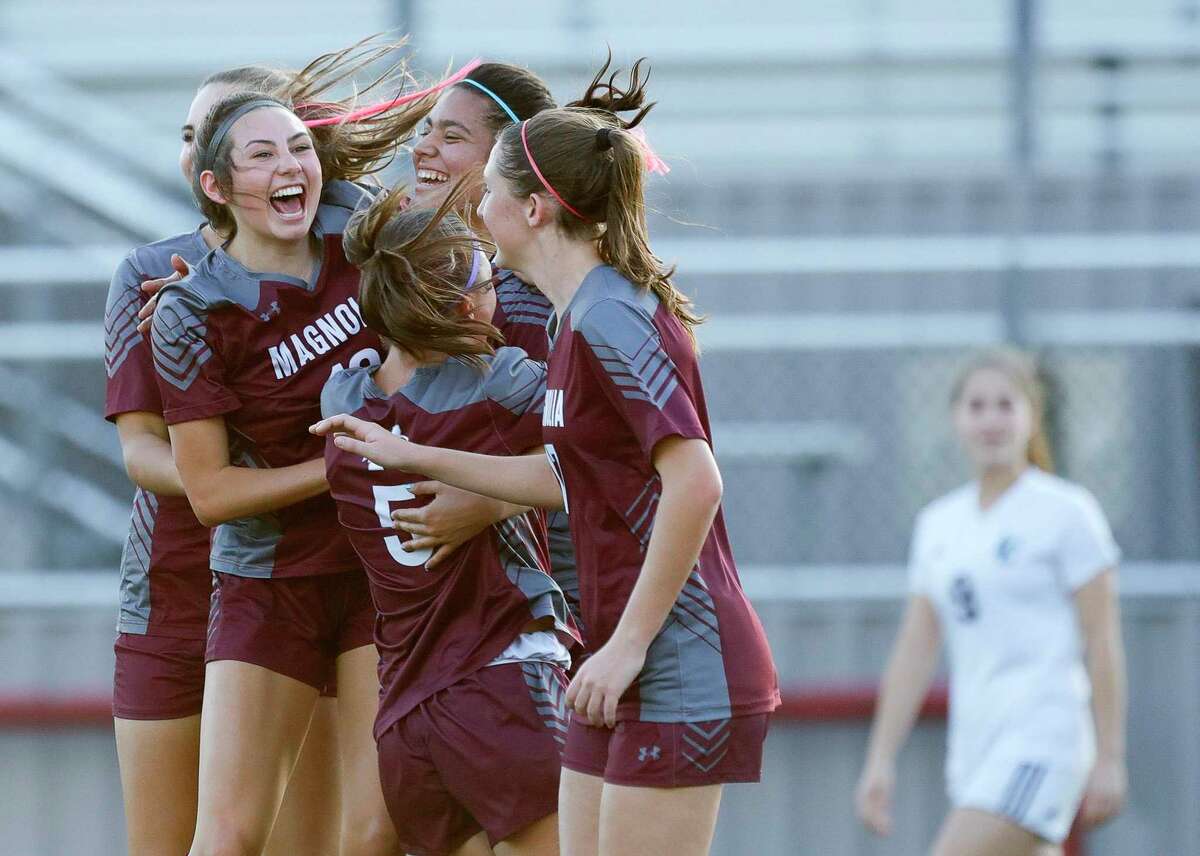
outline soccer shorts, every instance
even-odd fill
[[[336,660],[341,654],[372,643],[376,615],[365,574],[359,570],[344,573],[276,579],[247,578],[217,572],[213,606],[210,617],[206,661],[233,660],[258,665],[326,692],[336,675]]]
[[[131,720],[165,720],[189,717],[200,713],[204,686],[205,640],[121,633],[114,644],[115,660],[112,708],[114,717]]]
[[[619,721],[615,728],[594,727],[577,716],[572,719],[563,758],[563,766],[574,771],[602,778],[608,783],[627,786],[670,788],[732,783],[758,782],[761,777],[763,749],[771,714],[757,714],[703,722],[681,723],[662,723],[627,720]]]
[[[493,846],[557,810],[560,758],[568,714],[565,705],[566,679],[561,667],[550,663],[526,662],[487,666],[422,702],[378,737],[380,774],[385,800],[404,852],[413,856],[445,856],[483,830]]]

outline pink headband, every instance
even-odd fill
[[[592,222],[587,218],[567,203],[550,184],[543,175],[533,158],[527,139],[526,131],[527,119],[520,124],[520,134],[525,153],[533,171],[545,189],[568,211],[584,222]]]
[[[411,103],[436,93],[462,80],[483,62],[477,57],[454,74],[442,81],[426,89],[397,97],[390,101],[364,107],[344,115],[304,121],[305,125],[310,128],[355,122],[381,114],[391,109]],[[297,112],[307,107],[322,106],[326,105],[300,105],[296,108]]]

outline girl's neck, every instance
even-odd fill
[[[981,473],[978,480],[979,484],[978,502],[981,510],[987,510],[1013,485],[1030,466],[1026,461],[1011,465],[989,467]]]
[[[567,239],[556,234],[539,241],[537,246],[533,248],[534,257],[523,271],[519,271],[522,278],[536,286],[550,300],[559,316],[563,314],[589,272],[603,263],[595,242]]]
[[[424,353],[418,357],[393,345],[389,345],[388,353],[381,365],[375,370],[372,376],[375,385],[386,394],[390,396],[410,382],[417,370],[423,367],[442,364],[447,358],[446,354],[434,353]]]
[[[307,281],[318,259],[316,239],[310,234],[300,241],[284,242],[265,239],[257,235],[251,236],[244,230],[238,230],[226,249],[228,254],[250,271],[283,274]]]

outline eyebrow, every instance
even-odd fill
[[[468,135],[471,133],[469,128],[463,124],[453,120],[440,120],[435,123],[431,122],[431,123],[444,129],[454,128],[459,129]]]
[[[242,148],[255,144],[262,144],[272,146],[276,145],[273,140],[255,139],[247,142]],[[307,131],[303,132],[298,132],[287,139],[288,144],[300,137],[308,137],[310,136]]]

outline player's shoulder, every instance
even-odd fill
[[[236,305],[251,311],[258,305],[261,288],[261,282],[220,248],[209,252],[190,266],[189,274],[177,282],[164,287],[160,293],[159,302],[160,312],[163,307],[174,306],[198,314],[206,314],[223,307]]]
[[[199,228],[165,238],[133,248],[123,258],[117,269],[117,279],[123,279],[128,287],[140,285],[143,280],[165,277],[173,272],[171,261],[172,256],[178,255],[192,265],[208,251]]]
[[[369,205],[379,194],[383,188],[376,185],[342,180],[335,180],[326,183],[323,188],[314,224],[316,231],[322,235],[334,235],[343,233],[349,221],[355,212]]]
[[[483,391],[486,397],[516,412],[526,412],[532,400],[544,397],[544,388],[547,371],[545,363],[531,359],[523,349],[511,345],[499,349],[487,359],[487,366],[482,378]]]
[[[972,504],[976,502],[978,489],[976,483],[970,482],[954,489],[933,500],[922,508],[917,516],[917,525],[931,531],[936,529],[958,525],[958,521],[971,510]]]
[[[657,298],[651,293],[636,286],[610,266],[604,265],[593,269],[584,280],[569,309],[572,330],[583,335],[590,342],[619,346],[628,342],[639,343],[644,341],[644,335],[654,327],[654,318],[659,305]]]
[[[321,414],[323,418],[345,413],[353,413],[360,409],[368,399],[376,397],[371,374],[374,367],[357,367],[348,369],[340,369],[333,372],[323,387],[320,397]]]
[[[1083,486],[1056,475],[1031,466],[1022,477],[1023,486],[1031,500],[1030,506],[1035,501],[1037,513],[1056,513],[1067,515],[1082,513],[1088,515],[1101,512],[1099,503],[1091,492]]]

